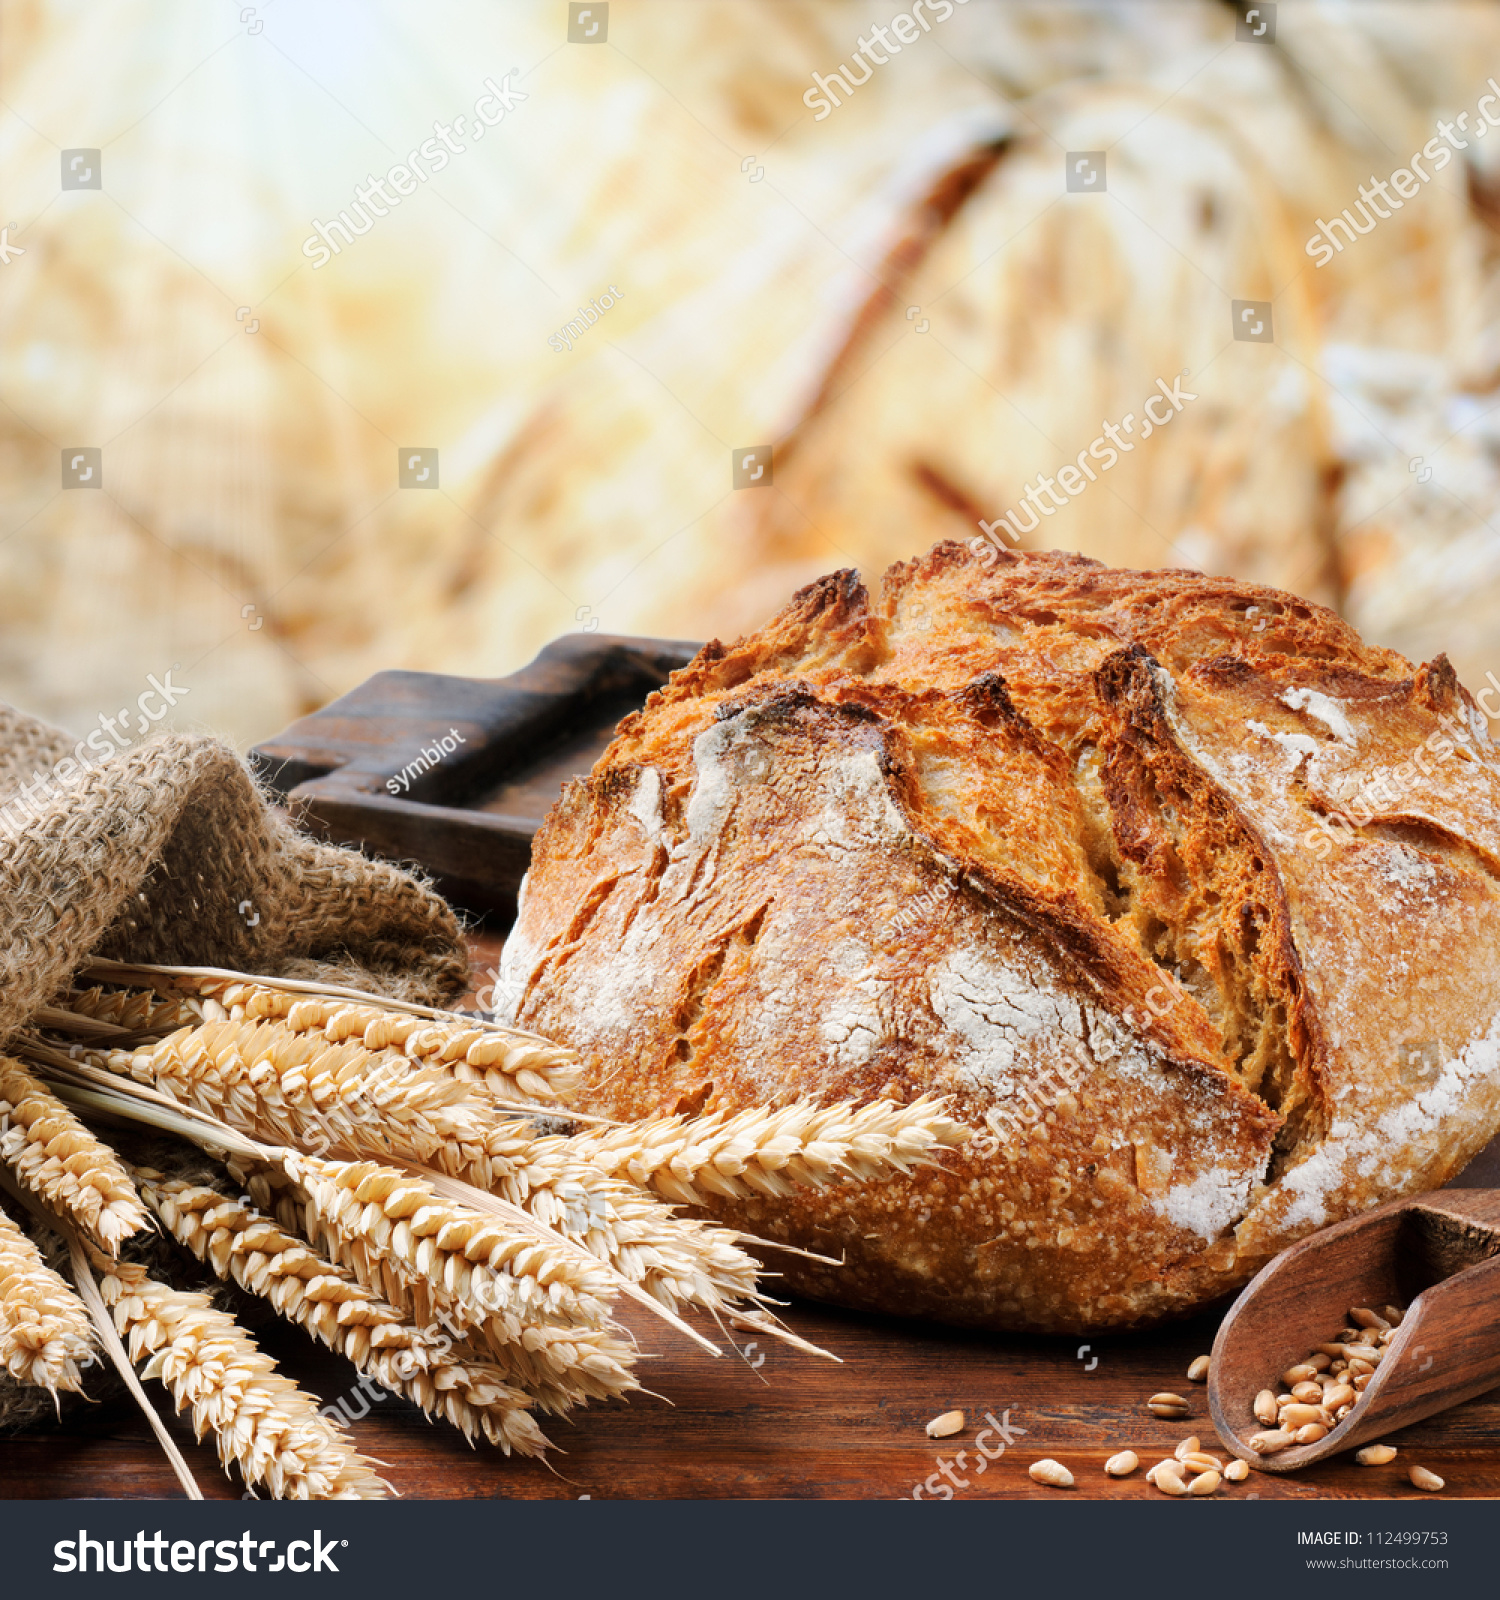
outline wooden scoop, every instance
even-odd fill
[[[1262,1472],[1293,1472],[1334,1454],[1363,1445],[1500,1385],[1500,1190],[1455,1189],[1397,1201],[1367,1214],[1322,1230],[1276,1256],[1247,1286],[1222,1322],[1211,1355],[1209,1403],[1212,1420],[1225,1447]],[[1351,1307],[1378,1307],[1391,1302],[1409,1307],[1355,1409],[1320,1441],[1262,1457],[1249,1448],[1248,1437],[1266,1427],[1253,1417],[1254,1396],[1263,1389],[1284,1392],[1281,1375],[1347,1326]]]

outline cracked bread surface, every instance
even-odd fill
[[[1483,716],[1442,657],[1423,668],[1362,642],[1334,613],[1290,595],[1185,571],[1125,572],[1057,552],[1017,555],[944,544],[887,572],[876,598],[848,571],[809,585],[766,628],[728,647],[712,642],[620,729],[589,777],[568,786],[538,835],[506,961],[511,1019],[577,1048],[589,1070],[579,1109],[623,1117],[764,1105],[793,1098],[945,1095],[978,1137],[907,1180],[712,1208],[746,1231],[845,1259],[838,1270],[790,1256],[774,1261],[791,1289],[851,1305],[1000,1329],[1088,1331],[1143,1325],[1223,1296],[1302,1234],[1399,1195],[1442,1185],[1500,1128],[1500,762]]]

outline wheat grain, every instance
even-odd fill
[[[807,1100],[774,1110],[751,1109],[731,1116],[720,1113],[694,1119],[672,1116],[612,1129],[587,1131],[557,1142],[557,1147],[681,1203],[701,1204],[713,1197],[785,1196],[798,1188],[883,1178],[931,1162],[935,1150],[964,1142],[969,1132],[942,1114],[941,1103],[924,1098],[904,1106],[881,1100],[858,1108],[846,1102],[822,1108]],[[539,1145],[545,1154],[551,1143],[543,1139]]]
[[[502,1370],[492,1363],[450,1358],[453,1341],[437,1327],[418,1328],[405,1315],[253,1207],[206,1186],[168,1179],[148,1168],[136,1173],[146,1199],[176,1238],[217,1273],[262,1298],[388,1388],[407,1395],[429,1415],[444,1417],[471,1439],[481,1435],[508,1454],[541,1455],[549,1443],[528,1413],[530,1397],[506,1384]]]
[[[205,1019],[204,1006],[194,996],[168,997],[151,990],[107,990],[97,986],[87,990],[74,990],[59,996],[55,1003],[57,1008],[79,1016],[113,1024],[129,1032],[168,1032],[184,1026],[193,1026]]]
[[[47,1266],[35,1243],[0,1209],[0,1363],[16,1380],[52,1392],[81,1389],[80,1369],[95,1348],[88,1310],[63,1278]]]
[[[179,1412],[190,1412],[197,1438],[213,1432],[222,1465],[237,1463],[247,1483],[263,1485],[277,1499],[378,1499],[387,1497],[391,1487],[375,1474],[372,1464],[357,1452],[346,1432],[320,1415],[316,1401],[291,1382],[228,1315],[215,1309],[206,1294],[177,1290],[154,1280],[136,1263],[122,1262],[101,1267],[100,1290],[134,1362],[148,1358],[143,1376],[160,1379],[170,1391]]]
[[[0,1156],[12,1167],[21,1184],[57,1212],[68,1217],[112,1256],[124,1240],[147,1226],[147,1215],[118,1157],[83,1125],[71,1110],[15,1060],[0,1055]]]

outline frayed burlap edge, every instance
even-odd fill
[[[458,919],[442,898],[409,872],[302,835],[262,793],[242,757],[221,741],[204,735],[166,734],[82,766],[70,735],[0,704],[0,1046],[63,987],[86,957],[227,967],[272,975],[314,976],[421,1003],[446,1004],[463,992],[469,963]]]

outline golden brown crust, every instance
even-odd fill
[[[789,1284],[846,1303],[996,1327],[1072,1330],[1132,1326],[1188,1309],[1238,1286],[1270,1253],[1311,1228],[1451,1175],[1500,1125],[1500,869],[1500,758],[1446,660],[1421,669],[1360,641],[1334,614],[1289,595],[1186,572],[1120,572],[1062,554],[1007,556],[948,543],[888,571],[878,600],[848,571],[810,584],[758,635],[708,647],[630,719],[587,780],[568,787],[538,837],[509,960],[516,1020],[573,1044],[590,1065],[586,1108],[620,1115],[740,1107],[795,1097],[944,1094],[983,1136],[933,1170],[896,1185],[720,1209],[749,1230],[847,1258],[838,1272],[788,1258]]]

